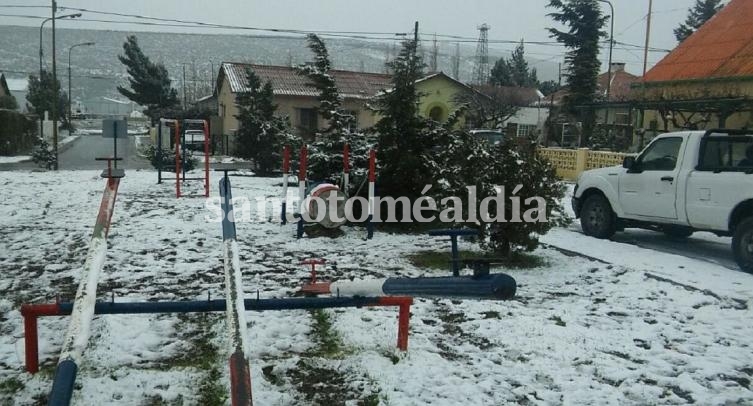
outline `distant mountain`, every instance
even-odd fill
[[[300,64],[312,58],[303,38],[295,37],[193,34],[66,29],[57,29],[56,36],[58,76],[67,91],[68,48],[73,44],[94,41],[96,46],[78,47],[72,52],[73,99],[92,104],[103,97],[122,98],[115,88],[119,85],[126,85],[126,70],[116,57],[122,53],[122,45],[127,35],[135,34],[142,49],[152,60],[164,63],[171,75],[174,86],[182,98],[185,68],[185,92],[189,101],[211,94],[213,82],[221,61],[248,62],[277,65]],[[39,29],[34,27],[14,26],[0,26],[0,71],[10,78],[24,78],[39,71]],[[348,39],[326,39],[334,66],[339,69],[384,72],[385,58],[396,55],[400,45]],[[461,45],[460,77],[467,82],[472,76],[475,46]],[[442,43],[439,48],[438,69],[450,73],[455,44]],[[531,60],[536,66],[542,79],[550,78],[556,70],[556,64]],[[51,66],[51,29],[45,29],[43,36],[45,66]],[[494,61],[502,55],[490,49],[490,60]],[[428,56],[428,46],[423,52]]]

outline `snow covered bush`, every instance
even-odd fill
[[[173,149],[159,149],[154,145],[149,144],[140,149],[139,153],[152,164],[155,169],[160,169],[164,171],[175,171],[175,165],[176,161],[175,157],[175,153]],[[181,157],[181,170],[191,171],[197,167],[198,162],[191,151],[187,150]]]
[[[49,170],[53,169],[55,165],[56,159],[54,152],[52,148],[44,137],[37,137],[37,142],[35,148],[32,152],[32,160],[40,167]]]

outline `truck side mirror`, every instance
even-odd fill
[[[635,167],[636,159],[634,156],[625,156],[623,160],[622,167],[629,170],[633,169]]]

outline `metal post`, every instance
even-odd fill
[[[283,181],[281,208],[281,224],[283,225],[287,224],[287,215],[286,217],[287,205],[288,182],[290,167],[290,147],[286,145],[283,150],[283,167],[282,165],[283,178],[282,183]]]
[[[57,9],[56,0],[52,0],[52,6],[51,8],[52,12],[52,65],[53,91],[52,110],[53,132],[53,150],[55,159],[54,164],[54,170],[58,170],[59,166],[58,161],[58,113],[59,93],[56,69],[56,47],[55,24],[55,14]]]
[[[72,84],[71,65],[71,55],[73,48],[81,46],[91,46],[95,44],[94,42],[87,42],[75,44],[69,48],[68,63],[68,107],[69,129],[70,130],[72,119],[72,87],[71,82]]]
[[[452,267],[452,271],[454,276],[459,276],[459,256],[457,238],[459,237],[456,235],[451,235],[451,245]]]
[[[368,206],[367,229],[367,239],[373,238],[374,230],[373,218],[375,210],[374,203],[375,196],[376,166],[376,151],[372,149],[369,156],[368,193]]]
[[[307,172],[307,164],[308,150],[305,144],[301,149],[299,167],[299,173],[298,177],[299,181],[299,208],[298,212],[299,218],[297,224],[297,238],[299,239],[303,237],[304,231],[304,221],[303,214]]]
[[[610,99],[612,76],[612,55],[614,40],[614,11],[613,4],[608,0],[597,0],[609,5],[611,14],[610,19],[610,38],[608,64],[608,78],[606,92],[606,100],[609,104]],[[604,122],[607,127],[607,140],[609,137],[611,128],[608,121],[609,111],[609,105],[607,104],[605,111],[605,115]]]
[[[113,158],[115,158],[114,162],[114,166],[117,170],[117,148],[118,130],[117,126],[118,120],[113,120],[113,131],[114,135],[113,140],[114,140],[113,149]]]
[[[643,69],[642,76],[644,82],[647,69],[647,58],[650,38],[650,34],[652,11],[652,5],[653,1],[649,0],[649,3],[647,16],[646,31],[644,50],[644,54]]]

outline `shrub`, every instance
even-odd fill
[[[154,145],[145,145],[140,151],[142,156],[148,160],[153,165],[155,169],[160,169],[164,171],[175,172],[175,153],[173,149],[159,149]],[[181,158],[181,169],[183,170],[190,171],[196,168],[198,164],[198,160],[195,158],[190,150],[186,150],[184,155]]]

